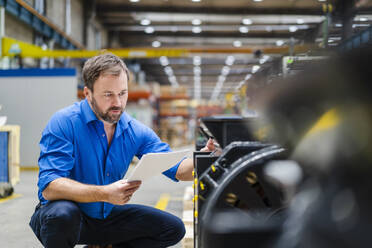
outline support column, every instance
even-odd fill
[[[2,39],[5,35],[5,10],[3,6],[0,6],[0,60],[2,57]]]
[[[344,41],[351,37],[353,33],[353,29],[352,24],[353,26],[353,20],[355,16],[356,12],[355,0],[340,0],[338,6],[338,12],[339,12],[343,27],[342,28],[342,40]]]

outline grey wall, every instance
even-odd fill
[[[16,124],[21,126],[21,142],[20,146],[21,160],[20,162],[21,166],[36,166],[39,154],[39,148],[38,144],[40,140],[42,131],[45,127],[50,117],[58,110],[75,102],[77,98],[77,82],[76,77],[62,76],[64,77],[0,77],[0,104],[2,108],[0,115],[6,115],[8,118],[7,124]]]

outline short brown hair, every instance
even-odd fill
[[[91,58],[86,61],[83,67],[82,73],[83,75],[83,80],[86,87],[92,91],[93,91],[93,87],[95,82],[99,77],[101,75],[106,74],[118,76],[120,75],[121,71],[125,72],[129,82],[129,72],[124,62],[117,56],[113,54],[109,53],[105,53]]]

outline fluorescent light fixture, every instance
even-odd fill
[[[244,80],[246,81],[250,79],[252,76],[252,74],[247,74]]]
[[[277,40],[276,43],[277,46],[281,46],[284,45],[284,41],[282,40]]]
[[[201,79],[200,75],[195,75],[194,77],[194,81],[200,82],[201,80]]]
[[[336,22],[335,27],[342,27],[344,26],[340,23],[337,23]]]
[[[252,72],[253,74],[257,72],[260,68],[260,66],[258,65],[254,65],[252,68]]]
[[[270,56],[266,55],[264,55],[259,61],[260,64],[263,64],[267,62],[270,58]]]
[[[289,29],[290,32],[296,32],[298,29],[298,27],[296,26],[290,26]]]
[[[152,44],[152,46],[156,48],[161,46],[161,42],[160,42],[156,40],[157,41],[153,41]]]
[[[200,2],[202,0],[192,0],[192,2]]]
[[[240,32],[243,33],[248,33],[249,31],[249,29],[245,26],[240,26],[239,29]]]
[[[159,59],[161,65],[164,66],[168,66],[169,64],[168,58],[165,56],[161,56]]]
[[[196,75],[200,75],[201,73],[201,68],[199,66],[195,66],[193,69],[194,74]]]
[[[299,18],[299,19],[296,20],[297,24],[303,24],[306,22],[304,20]]]
[[[226,77],[222,75],[219,75],[218,80],[218,82],[224,82],[226,79]]]
[[[237,40],[233,42],[233,46],[236,47],[241,47],[242,46],[242,42],[238,40]]]
[[[320,2],[326,2],[326,0],[317,0]]]
[[[262,2],[264,0],[252,0],[255,2]]]
[[[129,1],[134,3],[136,2],[139,2],[141,0],[131,0]]]
[[[200,19],[193,19],[192,22],[193,25],[200,25],[202,23]]]
[[[266,26],[265,30],[268,32],[272,32],[273,30],[274,29],[270,26]]]
[[[193,58],[193,62],[194,66],[200,66],[201,64],[201,57],[199,56],[194,56]]]
[[[361,17],[360,16],[359,21],[365,22],[369,20],[368,17]]]
[[[168,66],[164,67],[164,69],[165,73],[169,76],[173,75],[173,71],[171,67],[169,66]]]
[[[235,61],[235,57],[231,55],[227,57],[225,63],[227,63],[225,64],[229,66],[233,65],[234,61]]]
[[[151,24],[151,21],[150,20],[145,18],[146,19],[142,19],[140,23],[142,25],[146,26]]]
[[[253,23],[251,19],[247,18],[244,18],[242,21],[243,24],[246,25],[251,25]]]
[[[195,33],[201,33],[202,31],[202,29],[198,26],[196,26],[192,28],[192,32]]]
[[[228,75],[230,71],[230,67],[228,66],[224,66],[221,71],[221,75],[226,76]]]
[[[152,27],[146,27],[145,29],[145,33],[148,33],[149,34],[154,32],[156,30]]]

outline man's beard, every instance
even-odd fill
[[[94,97],[92,97],[92,99],[91,104],[94,112],[97,116],[98,117],[105,121],[109,123],[114,124],[118,122],[123,112],[123,108],[117,107],[113,107],[109,108],[106,112],[102,111],[98,106],[96,101]],[[111,109],[112,110],[120,110],[120,113],[118,114],[110,114]]]

